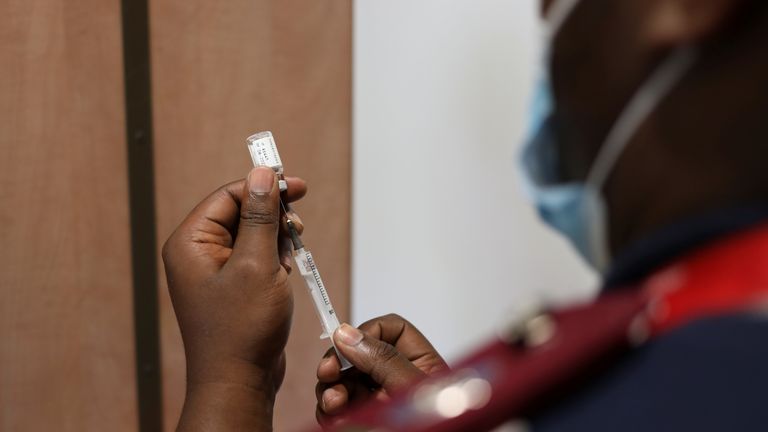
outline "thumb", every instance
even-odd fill
[[[381,340],[374,338],[347,324],[342,324],[333,335],[336,348],[360,371],[368,375],[388,392],[404,387],[427,376],[414,365],[392,345]]]
[[[276,176],[272,169],[265,167],[258,167],[251,170],[246,180],[241,200],[239,225],[231,259],[235,261],[242,260],[259,264],[273,264],[279,267],[278,244],[279,219],[280,215],[279,204],[280,199]]]

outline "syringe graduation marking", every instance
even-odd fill
[[[318,287],[321,295],[326,306],[331,306],[326,290],[315,265],[311,254],[307,253],[305,256],[307,260],[308,265],[311,270]],[[330,314],[334,314],[334,310],[330,307],[329,312]]]

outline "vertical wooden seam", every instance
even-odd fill
[[[140,432],[158,432],[162,430],[162,392],[160,360],[156,236],[156,219],[154,177],[152,111],[149,34],[148,0],[121,0],[127,145],[133,290],[133,307],[139,428]]]

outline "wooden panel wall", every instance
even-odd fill
[[[0,3],[0,101],[0,247],[0,431],[80,431],[93,430],[134,431],[137,427],[131,294],[130,247],[125,154],[120,4],[118,0],[5,0]]]
[[[163,241],[195,203],[222,183],[245,176],[250,166],[244,139],[254,131],[273,130],[289,174],[303,176],[309,183],[309,195],[296,207],[306,225],[305,242],[313,250],[340,317],[348,317],[349,263],[351,88],[351,0],[230,0],[222,3],[205,0],[152,0],[150,13],[155,120],[155,156],[157,187],[158,235]],[[296,292],[296,311],[288,351],[288,372],[276,408],[276,430],[291,430],[314,421],[315,364],[328,346],[318,339],[320,327],[302,282],[294,274],[292,282]],[[184,359],[179,333],[165,287],[162,280],[161,317],[166,430],[172,430],[180,412],[184,388]]]
[[[0,3],[0,125],[0,237],[4,246],[0,251],[0,430],[138,430],[131,262],[121,12],[120,0],[5,0]],[[244,140],[252,132],[269,129],[275,132],[288,172],[308,179],[311,193],[297,207],[307,227],[305,242],[314,251],[341,317],[348,317],[349,267],[351,68],[351,0],[231,0],[223,3],[200,0],[150,0],[150,7],[158,242],[162,242],[195,203],[220,184],[245,175],[250,167]],[[288,351],[288,372],[276,409],[276,430],[291,430],[314,421],[314,367],[328,343],[318,340],[320,328],[301,280],[294,276],[296,314]],[[179,415],[184,391],[184,358],[179,333],[163,280],[160,284],[165,428],[172,431]]]

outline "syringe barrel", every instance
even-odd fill
[[[341,370],[350,369],[353,365],[340,353],[333,340],[333,334],[340,325],[339,321],[336,314],[313,259],[312,254],[304,248],[296,249],[295,261],[301,275],[304,279],[313,301],[315,308],[324,330],[324,334],[328,336],[333,344],[341,364]]]

